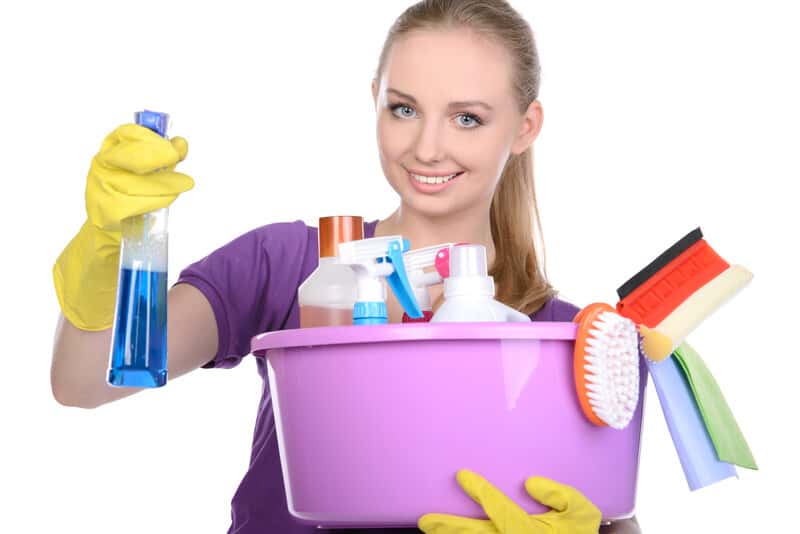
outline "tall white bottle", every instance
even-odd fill
[[[494,280],[488,275],[486,251],[484,245],[467,244],[453,246],[450,250],[450,276],[444,280],[444,302],[433,316],[430,322],[530,322],[530,317],[494,299],[495,291]]]

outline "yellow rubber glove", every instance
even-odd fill
[[[115,304],[121,235],[120,224],[123,219],[167,207],[183,192],[195,186],[192,177],[174,171],[176,165],[186,157],[189,146],[184,138],[177,137],[167,140],[147,128],[133,124],[127,124],[119,127],[106,137],[97,155],[93,158],[86,182],[85,203],[88,219],[57,259],[53,268],[53,279],[62,313],[72,324],[81,329],[95,331],[111,328]]]
[[[552,509],[544,514],[530,515],[484,478],[470,470],[460,470],[457,474],[458,483],[470,497],[483,507],[489,519],[483,520],[443,514],[426,514],[419,519],[418,527],[427,534],[553,534],[558,533],[581,534],[598,534],[602,513],[577,490],[544,477],[532,477],[526,480],[525,485],[527,491],[533,498]]]

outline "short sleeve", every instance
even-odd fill
[[[250,353],[250,343],[253,336],[263,332],[284,329],[297,305],[296,300],[297,288],[315,266],[308,265],[309,229],[302,220],[288,223],[276,223],[258,228],[242,235],[186,268],[181,272],[176,284],[187,283],[197,288],[208,300],[215,316],[219,342],[215,358],[202,367],[230,368],[239,364],[243,357]],[[311,256],[316,257],[316,249]]]

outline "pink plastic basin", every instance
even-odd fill
[[[253,353],[267,356],[269,380],[289,512],[303,523],[332,527],[375,527],[414,526],[420,516],[431,511],[485,518],[484,511],[459,488],[454,474],[463,467],[480,473],[531,514],[548,510],[525,493],[524,480],[531,475],[546,476],[579,489],[601,510],[605,519],[629,518],[634,513],[643,401],[625,430],[594,426],[582,415],[575,391],[572,363],[576,324],[565,322],[501,323],[398,324],[297,329],[262,334],[252,339]],[[640,369],[640,400],[645,395],[646,373],[643,363]]]

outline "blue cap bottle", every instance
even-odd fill
[[[167,382],[167,280],[168,234],[167,229],[168,207],[122,220],[122,231],[117,298],[113,328],[108,381],[110,385],[124,387],[161,387]],[[169,115],[145,110],[135,114],[135,122],[152,130],[165,138]]]

